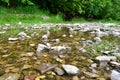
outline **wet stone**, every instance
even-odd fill
[[[79,75],[80,73],[79,67],[78,69],[76,66],[70,65],[62,65],[63,68],[67,74],[72,75]]]
[[[120,72],[115,71],[117,70],[112,70],[112,73],[110,75],[110,79],[113,80],[120,80]]]
[[[34,68],[42,73],[40,74],[43,74],[47,72],[48,71],[52,70],[57,66],[45,63],[42,64]]]
[[[17,41],[19,39],[17,38],[10,38],[12,37],[8,38],[8,41]]]
[[[110,60],[115,61],[118,59],[114,56],[99,56],[95,58],[96,60],[101,61],[112,61]]]
[[[42,44],[38,44],[37,51],[36,49],[36,53],[39,57],[41,55],[43,51],[47,50],[48,48],[46,45]]]
[[[54,67],[54,72],[55,72],[59,75],[63,75],[65,73],[61,68],[57,67],[55,69]]]
[[[53,46],[52,48],[51,46],[50,52],[53,53],[63,54],[67,54],[71,53],[71,48],[70,47],[62,46]]]
[[[95,78],[100,77],[98,75],[93,73],[87,72],[83,72],[86,77],[91,78]]]

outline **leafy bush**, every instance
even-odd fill
[[[6,5],[10,7],[19,6],[24,6],[33,5],[38,6],[42,9],[48,10],[52,13],[56,14],[58,13],[62,13],[64,19],[67,20],[77,17],[83,17],[89,19],[87,18],[100,19],[111,19],[120,20],[120,0],[0,0],[0,5]]]

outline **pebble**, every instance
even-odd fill
[[[100,77],[98,75],[93,73],[87,72],[83,72],[86,77],[91,78],[95,78]]]
[[[7,39],[10,41],[17,41],[19,39],[17,38],[11,38],[11,37]]]
[[[80,73],[79,67],[78,69],[76,66],[70,65],[62,65],[63,68],[67,74],[74,75],[79,75]]]
[[[113,60],[114,61],[118,59],[114,56],[99,56],[95,58],[96,60],[101,61],[109,61]]]
[[[57,67],[55,69],[54,67],[54,72],[58,74],[59,75],[63,75],[65,73],[61,68]]]
[[[40,74],[43,74],[47,72],[48,71],[52,70],[57,66],[45,63],[42,64],[34,68],[42,73]]]

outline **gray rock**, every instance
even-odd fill
[[[102,41],[100,37],[95,37],[93,40],[94,42],[99,44],[99,43],[103,42]]]
[[[52,70],[57,66],[45,63],[42,64],[34,68],[42,73],[40,74],[43,74],[47,72],[48,71]]]
[[[88,51],[86,49],[82,48],[78,49],[83,53],[86,53]]]
[[[120,80],[120,73],[115,70],[112,70],[112,73],[110,75],[110,79],[113,80]]]
[[[55,70],[54,71],[59,75],[63,75],[65,73],[61,68],[57,67],[53,69]]]
[[[118,37],[119,35],[120,37],[120,32],[114,31],[112,33],[113,35]]]
[[[51,47],[51,48],[50,52],[53,53],[64,54],[69,53],[67,54],[71,53],[71,48],[70,47],[62,46],[55,46]]]
[[[11,37],[7,39],[10,41],[17,41],[19,39],[17,38],[11,38]]]
[[[27,34],[24,32],[20,32],[18,35],[18,36],[23,37],[27,37]]]
[[[110,53],[115,56],[120,57],[120,53]]]
[[[80,73],[79,67],[78,69],[76,66],[70,65],[62,65],[63,68],[67,74],[72,75],[79,75]]]
[[[112,61],[110,60],[114,61],[118,59],[114,56],[99,56],[95,58],[96,60],[101,61]]]
[[[42,52],[48,49],[48,47],[46,45],[42,44],[38,44],[38,46],[36,52],[36,53],[38,56],[41,55]]]
[[[114,56],[99,56],[95,58],[95,60],[99,66],[100,67],[106,68],[104,67],[108,66],[108,62],[111,61],[116,61],[118,59]]]

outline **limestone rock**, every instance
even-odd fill
[[[41,72],[41,74],[47,73],[46,72],[51,70],[55,68],[57,66],[49,64],[45,63],[44,63],[34,68]]]
[[[62,65],[63,69],[65,70],[67,74],[74,75],[79,75],[80,73],[79,67],[78,69],[76,66],[70,65]]]
[[[112,70],[112,73],[110,75],[110,79],[113,80],[120,80],[120,72],[115,71],[117,70]]]
[[[48,49],[48,47],[46,45],[42,44],[38,44],[38,46],[36,52],[36,53],[38,56],[41,55],[42,52]]]
[[[54,71],[59,75],[63,75],[65,73],[61,68],[57,67],[53,69],[55,70]]]

